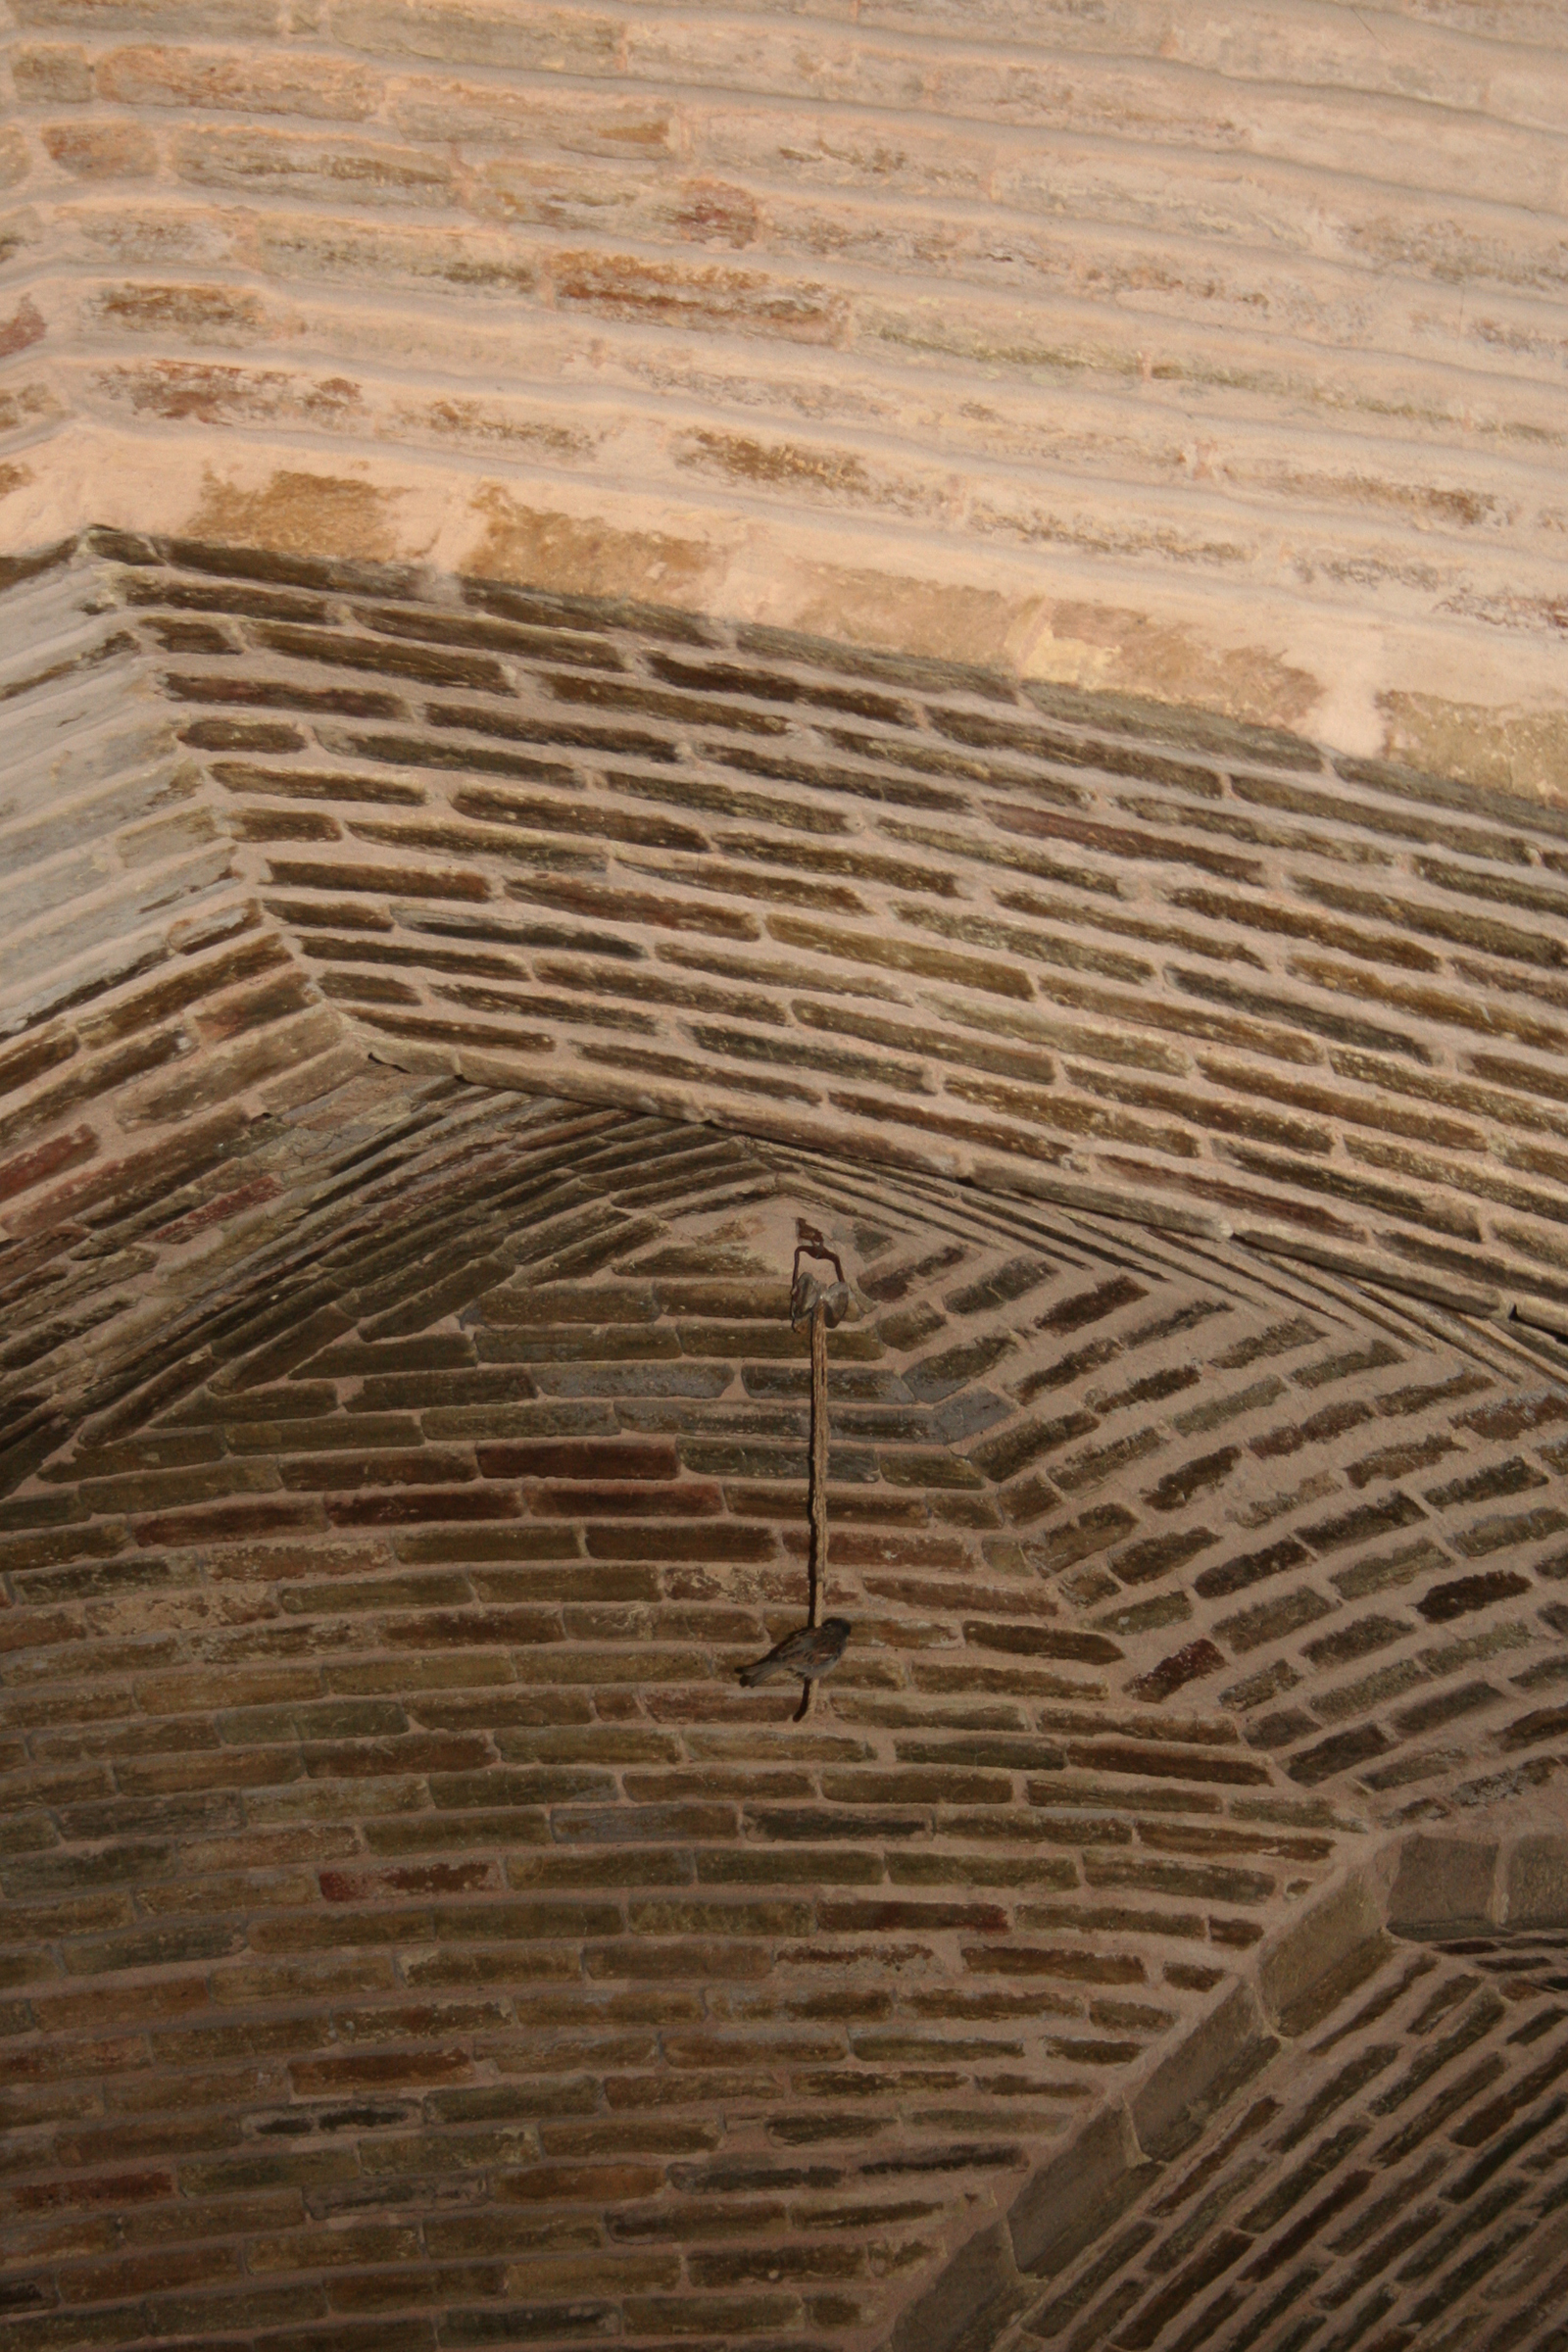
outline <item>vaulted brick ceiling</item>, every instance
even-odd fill
[[[1559,561],[1562,18],[1548,5],[1267,6],[1234,22],[1167,6],[585,11],[11,0],[0,326],[0,1770],[7,2096],[0,2352],[114,2346],[341,2352],[612,2341],[715,2352],[1561,2351],[1568,1610],[1568,849]],[[810,1717],[731,1676],[804,1613],[808,1349],[785,1303],[799,1217],[841,1250],[854,1303],[829,1343],[829,1602],[855,1630]]]
[[[1389,2315],[1402,2346],[1455,2303],[1455,2343],[1550,2341],[1556,1963],[1563,1862],[1534,1863],[1562,1752],[1564,1310],[1556,813],[1270,732],[612,602],[102,532],[13,569],[4,1354],[13,1848],[3,1872],[22,2070],[11,2235],[16,2344],[792,2341],[919,2352],[990,2343],[1284,2345]],[[727,1677],[802,1612],[807,1345],[785,1316],[785,1271],[802,1213],[846,1254],[857,1304],[831,1342],[830,1604],[854,1622],[853,1648],[808,1727]],[[1523,1861],[1458,1903],[1473,1837],[1415,1924],[1387,1907],[1392,1838],[1475,1820]],[[1053,2220],[1088,2180],[1100,2219]],[[1437,2073],[1437,2105],[1383,2127]]]

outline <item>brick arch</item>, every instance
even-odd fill
[[[0,1188],[15,1232],[76,1213],[123,1162],[130,1185],[170,1129],[227,1152],[244,1122],[354,1057],[683,1118],[1250,1249],[1463,1318],[1513,1318],[1517,1340],[1559,1366],[1568,1297],[1562,1246],[1562,813],[1547,805],[1327,753],[1298,736],[1035,687],[979,666],[851,654],[830,643],[596,597],[527,593],[488,580],[99,533],[13,580],[14,858]]]
[[[750,0],[525,7],[504,0],[10,0],[0,35],[0,2022],[8,2047],[0,2352],[439,2352],[486,2343],[745,2352],[1561,2352],[1558,1890],[1568,1329],[1568,870],[1560,562],[1563,17],[1541,0],[1257,0],[1243,24],[1133,0]],[[807,1392],[780,1281],[799,1213],[833,1235],[857,1293],[830,1358],[830,1597],[856,1631],[808,1722],[730,1674],[800,1612]]]
[[[1544,1800],[1493,1788],[1464,1821],[1413,1831],[1380,1843],[1259,1951],[1249,1980],[1040,2168],[1003,2219],[974,2235],[891,2330],[890,2352],[942,2352],[1059,2341],[1138,2352],[1164,2345],[1287,2348],[1335,2330],[1332,2341],[1550,2346],[1560,2340],[1561,2250],[1542,2241],[1542,2226],[1560,2208],[1564,2161],[1562,1954],[1568,1923],[1568,1850],[1558,1794]]]
[[[12,1962],[38,2066],[98,2069],[102,2107],[87,2118],[31,2110],[12,2203],[18,2311],[73,2313],[126,2343],[312,2320],[371,2340],[438,2326],[451,2341],[596,2328],[864,2329],[934,2251],[953,2217],[1212,1989],[1230,1958],[1155,1969],[1095,1929],[996,1961],[1021,1904],[1074,1886],[1087,1802],[1095,1839],[1132,1837],[1121,1792],[1076,1771],[1060,1821],[1006,1818],[1028,1771],[1064,1772],[1061,1743],[1033,1728],[1029,1691],[1100,1689],[1077,1668],[1117,1645],[1068,1634],[1049,1670],[1051,1598],[976,1548],[994,1523],[978,1473],[956,1490],[927,1426],[955,1387],[898,1376],[942,1310],[918,1311],[932,1272],[986,1285],[1000,1243],[968,1204],[900,1200],[859,1177],[694,1130],[505,1099],[477,1105],[437,1085],[384,1120],[380,1151],[338,1151],[316,1216],[307,1202],[206,1324],[168,1336],[177,1366],[151,1366],[6,1505],[21,1728],[32,1763],[7,1890],[13,1932],[46,1936]],[[725,1670],[801,1614],[802,1343],[785,1322],[781,1263],[759,1261],[747,1221],[789,1232],[797,1205],[826,1219],[917,1327],[879,1338],[867,1313],[837,1334],[833,1595],[858,1626],[840,1689],[806,1734],[787,1727],[789,1700],[736,1693]],[[107,2197],[123,2208],[107,2240],[61,2254],[57,2215]]]

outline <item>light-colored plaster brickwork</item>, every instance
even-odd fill
[[[1557,9],[1280,0],[1219,13],[1151,0],[996,4],[516,7],[498,0],[10,0],[3,25],[13,103],[0,139],[0,544],[28,548],[98,521],[341,555],[430,558],[445,569],[677,604],[1302,728],[1340,748],[1537,794],[1560,788],[1568,700],[1563,684],[1564,219],[1568,216],[1568,40]]]

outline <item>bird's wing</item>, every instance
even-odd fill
[[[763,1656],[739,1670],[740,1679],[747,1685],[754,1685],[770,1679],[778,1673],[788,1670],[790,1661],[787,1655],[794,1638],[789,1637]]]

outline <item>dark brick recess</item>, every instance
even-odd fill
[[[1500,1341],[1435,1334],[1298,1280],[1258,1293],[1242,1257],[1082,1217],[1054,1220],[690,1127],[380,1073],[257,1125],[281,1193],[258,1204],[243,1152],[160,1205],[178,1235],[230,1236],[220,1288],[117,1346],[87,1422],[5,1504],[7,1856],[14,2343],[572,2341],[589,2326],[637,2341],[873,2341],[983,2200],[1009,2200],[1038,2152],[1209,2011],[1296,1900],[1382,1819],[1466,1810],[1484,1781],[1528,1786],[1568,1742],[1549,1691],[1558,1649],[1551,1536],[1478,1571],[1464,1542],[1497,1510],[1542,1509],[1562,1396]],[[855,1644],[806,1731],[789,1728],[790,1695],[739,1693],[729,1671],[798,1618],[804,1575],[805,1348],[784,1319],[783,1271],[750,1237],[805,1208],[851,1250],[858,1306],[832,1339],[831,1602],[855,1620]],[[1418,1480],[1360,1470],[1390,1444],[1433,1450]]]

